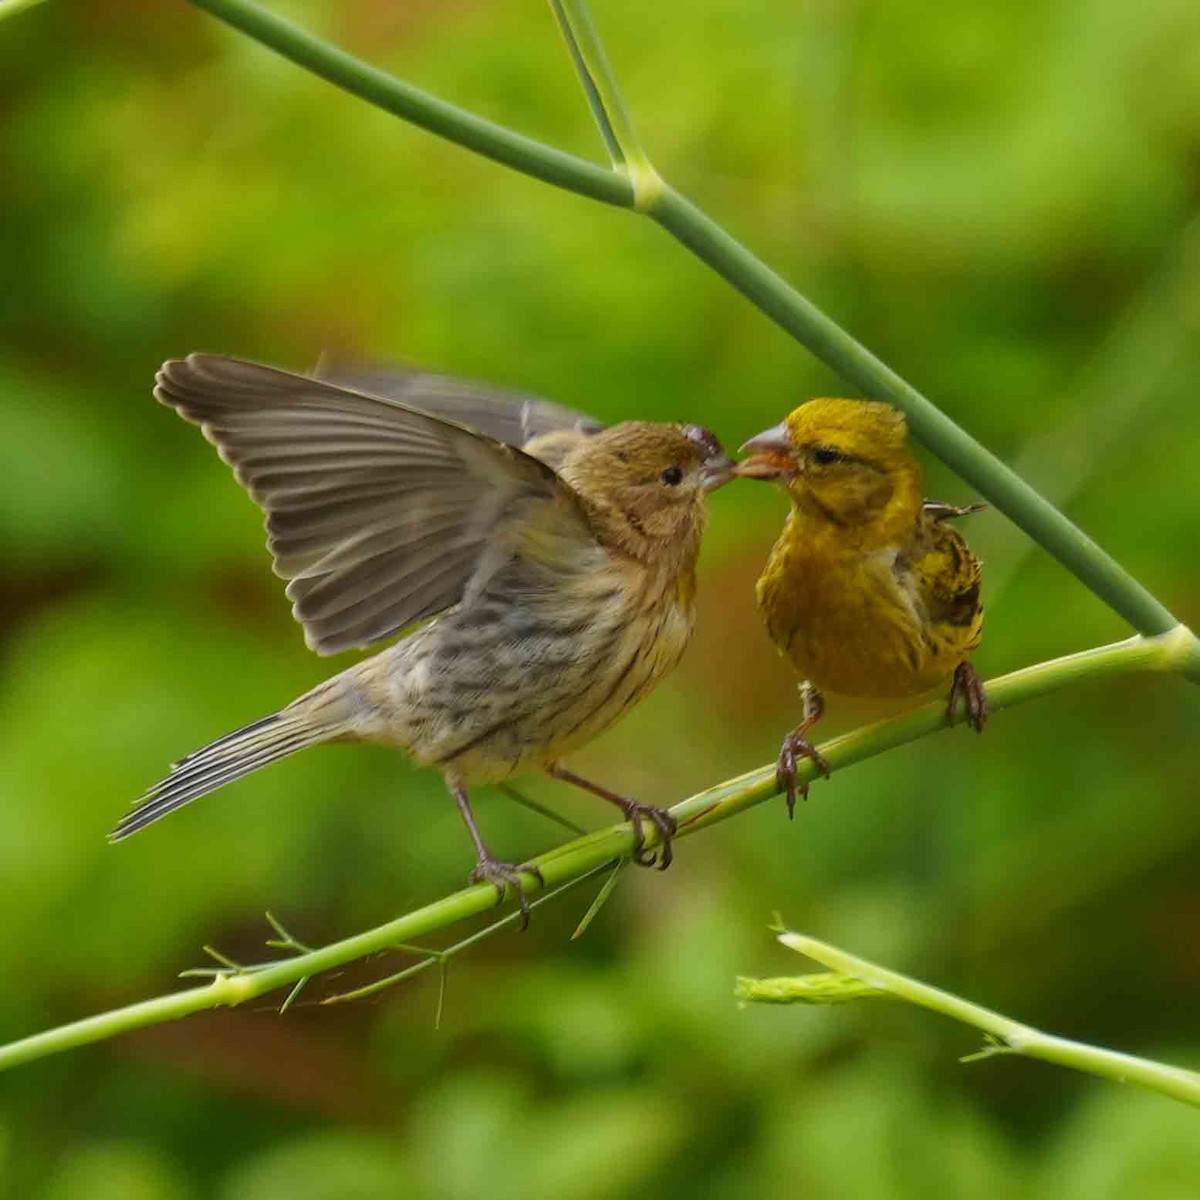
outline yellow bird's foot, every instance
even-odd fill
[[[785,792],[789,820],[793,819],[797,793],[804,799],[808,798],[809,787],[807,782],[798,778],[797,766],[800,760],[807,759],[814,763],[818,771],[828,779],[831,774],[831,769],[826,759],[806,737],[809,722],[785,736],[783,740],[777,763],[777,786]]]
[[[968,724],[978,732],[983,732],[988,714],[988,707],[986,693],[983,682],[975,668],[965,660],[957,666],[954,673],[948,701],[948,718],[951,724],[955,723],[960,698],[965,700]]]
[[[491,884],[497,892],[497,904],[501,904],[510,888],[519,905],[521,913],[520,929],[525,930],[529,924],[530,907],[521,877],[524,873],[532,876],[544,887],[544,879],[539,868],[530,864],[514,865],[497,860],[489,854],[483,853],[469,876],[469,882],[473,884],[486,882]]]

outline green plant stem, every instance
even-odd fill
[[[462,890],[376,928],[255,971],[220,973],[207,985],[149,1000],[82,1020],[0,1047],[0,1070],[52,1054],[204,1010],[237,1005],[372,954],[421,938],[492,909],[496,893],[490,884],[479,884]],[[1038,664],[995,679],[987,685],[990,707],[996,711],[1084,680],[1093,681],[1136,672],[1178,673],[1190,662],[1196,639],[1183,626],[1156,638],[1137,637]],[[832,767],[838,770],[949,727],[945,703],[935,702],[898,717],[868,726],[822,744],[821,751]],[[696,794],[670,809],[679,824],[678,837],[686,837],[778,795],[773,763]],[[622,823],[574,840],[533,860],[541,871],[545,887],[551,889],[632,854],[633,836],[629,825]],[[805,762],[800,769],[805,778],[812,779],[812,764]],[[528,875],[523,878],[531,892],[538,882]],[[655,831],[648,831],[647,845],[654,845]]]
[[[779,942],[830,969],[839,976],[982,1030],[991,1039],[983,1051],[968,1057],[967,1061],[999,1054],[1012,1053],[1065,1066],[1122,1083],[1131,1082],[1200,1108],[1200,1074],[1041,1032],[967,1000],[885,968],[810,937],[791,932],[780,933]],[[769,981],[741,981],[738,992],[746,999],[767,999],[773,1003],[787,1002],[785,980],[774,980],[764,996],[755,995],[756,988],[743,985]],[[812,1003],[813,990],[802,975],[797,981],[796,998]],[[844,999],[837,989],[830,989],[835,999]]]
[[[634,193],[630,180],[610,170],[524,136],[439,99],[341,51],[290,22],[246,0],[190,0],[194,4],[326,81],[435,135],[533,177],[559,187],[618,207],[633,207]]]
[[[448,104],[350,56],[246,0],[190,0],[195,4],[324,79],[430,132],[536,178],[610,204],[643,210],[815,355],[866,394],[891,401],[906,413],[917,438],[1073,573],[1143,635],[1167,633],[1179,623],[1169,611],[1091,539],[1017,475],[688,200],[656,177],[654,187],[637,191],[630,178],[549,147]],[[623,111],[603,55],[582,0],[559,0],[575,59],[592,82],[588,100],[605,115],[609,138],[625,137],[616,118]],[[1188,677],[1200,681],[1200,656]]]
[[[22,11],[43,2],[43,0],[0,0],[0,20],[13,16]]]
[[[580,0],[549,0],[551,8],[562,32],[588,102],[616,169],[630,178],[634,189],[634,207],[640,211],[649,211],[662,189],[662,181],[639,141],[586,5]]]

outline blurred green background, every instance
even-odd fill
[[[169,989],[207,941],[249,961],[262,955],[267,907],[310,943],[370,926],[460,885],[472,855],[441,782],[377,748],[317,750],[227,790],[116,848],[104,836],[136,794],[179,754],[286,701],[330,670],[306,651],[262,546],[259,516],[202,439],[148,395],[160,360],[201,348],[307,369],[322,350],[422,365],[543,393],[609,420],[635,415],[703,421],[733,445],[838,381],[650,224],[504,172],[343,96],[183,4],[55,0],[0,24],[0,1030],[4,1040]],[[1074,689],[995,718],[985,737],[948,733],[820,782],[791,826],[777,801],[682,844],[669,874],[630,871],[583,941],[567,942],[586,893],[540,908],[528,933],[500,935],[454,963],[440,1030],[433,973],[368,1003],[321,1010],[320,994],[397,968],[399,955],[318,984],[282,1019],[268,1006],[203,1016],[30,1065],[0,1078],[0,1196],[34,1200],[329,1200],[798,1196],[828,1200],[1191,1200],[1200,1195],[1200,1115],[1169,1101],[1018,1059],[959,1065],[979,1040],[931,1015],[875,1003],[831,1010],[735,1008],[734,975],[799,969],[766,931],[770,916],[1051,1030],[1200,1067],[1199,690],[1167,678]],[[1181,616],[1200,622],[1200,407],[1200,7],[1192,0],[963,0],[932,7],[920,0],[595,0],[595,14],[648,144],[665,173],[992,448],[1022,468]],[[740,484],[714,497],[697,637],[681,670],[639,710],[574,763],[617,787],[662,804],[769,760],[797,713],[795,683],[758,628],[751,585],[784,512],[773,490]],[[409,80],[542,138],[593,157],[601,149],[546,5],[515,0],[328,0],[274,7]],[[971,523],[987,571],[988,625],[978,664],[989,675],[1126,634],[1118,619],[992,512]],[[496,850],[519,859],[560,841],[557,827],[489,792],[477,809]],[[610,821],[598,804],[535,780],[529,791],[592,827]],[[894,710],[834,700],[827,733]],[[968,501],[966,488],[931,463],[929,493]]]

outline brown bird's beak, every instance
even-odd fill
[[[724,485],[732,479],[736,464],[726,454],[719,440],[711,431],[696,425],[687,425],[683,427],[684,435],[704,453],[700,474],[701,491],[706,494]]]
[[[704,461],[700,474],[701,490],[706,494],[712,492],[731,481],[735,473],[737,464],[723,453],[711,455]]]
[[[738,477],[772,481],[797,474],[797,464],[792,451],[786,423],[781,423],[750,438],[741,448],[741,452],[752,451],[751,457],[743,460],[736,465],[733,473]]]

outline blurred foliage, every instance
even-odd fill
[[[244,959],[260,957],[268,906],[310,943],[373,924],[461,882],[470,848],[439,780],[378,749],[327,749],[270,770],[114,849],[103,837],[130,799],[180,753],[289,699],[329,669],[306,653],[262,548],[256,513],[198,435],[148,399],[161,359],[202,348],[306,368],[322,350],[406,361],[541,392],[611,420],[635,414],[704,421],[733,445],[837,380],[646,222],[557,193],[434,141],[304,75],[183,4],[45,3],[0,26],[0,879],[1,1036],[6,1039],[167,988],[207,940]],[[440,1031],[433,973],[370,1004],[320,1010],[314,986],[295,1010],[217,1013],[27,1067],[0,1079],[0,1196],[32,1200],[333,1200],[678,1197],[682,1198],[1190,1200],[1200,1193],[1196,1113],[1031,1062],[956,1063],[974,1045],[963,1030],[882,1004],[817,1011],[735,1009],[734,976],[780,970],[769,915],[1053,1031],[1198,1065],[1200,810],[1194,756],[1200,692],[1169,679],[1070,691],[996,719],[984,738],[948,734],[822,782],[790,828],[776,803],[684,844],[669,875],[630,871],[582,943],[566,939],[588,900],[578,895],[454,963]],[[1033,445],[1034,483],[1056,491],[1056,463],[1070,464],[1071,513],[1189,623],[1200,622],[1197,380],[1200,270],[1186,230],[1200,198],[1200,7],[1192,0],[960,0],[956,3],[596,0],[596,15],[651,153],[665,172],[989,445],[1014,461]],[[662,803],[769,759],[796,712],[794,683],[756,626],[751,584],[783,513],[777,495],[745,484],[715,497],[696,643],[676,677],[577,762],[615,786]],[[295,19],[437,93],[581,153],[601,150],[550,16],[537,3],[280,0]],[[1124,634],[1101,604],[989,513],[971,534],[995,579],[980,667],[992,673]],[[562,832],[496,794],[479,809],[498,850],[520,857],[556,843]],[[577,821],[608,822],[596,805],[537,780],[529,788]],[[835,701],[830,732],[888,710]],[[931,463],[929,492],[963,501],[963,487]]]

